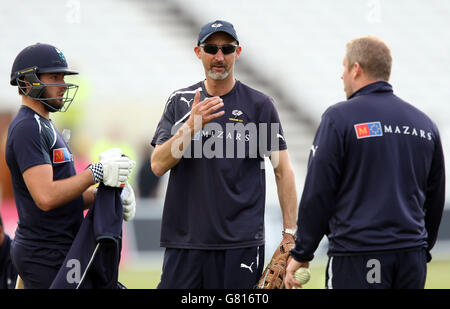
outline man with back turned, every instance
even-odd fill
[[[342,78],[348,100],[329,107],[323,116],[315,137],[308,165],[308,170],[299,210],[296,246],[291,252],[293,258],[288,266],[285,282],[288,288],[301,286],[294,278],[294,272],[300,267],[308,267],[323,236],[327,235],[329,242],[326,288],[424,288],[426,276],[426,265],[431,259],[430,252],[436,241],[445,201],[445,177],[443,152],[439,132],[434,122],[421,111],[394,95],[392,86],[388,83],[392,61],[390,50],[384,42],[374,37],[361,37],[348,43],[343,63],[344,69]]]

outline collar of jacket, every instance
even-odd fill
[[[393,92],[392,86],[388,83],[384,81],[379,81],[372,83],[361,88],[352,94],[348,99],[349,99],[353,98],[357,96],[370,94],[372,93]]]

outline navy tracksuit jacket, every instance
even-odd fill
[[[315,251],[324,235],[329,239],[329,255],[349,255],[380,251],[397,250],[418,247],[425,247],[430,261],[429,252],[435,244],[442,215],[445,198],[445,176],[443,151],[437,127],[424,113],[394,95],[390,84],[383,82],[376,82],[362,88],[356,92],[346,101],[333,105],[324,113],[311,150],[303,194],[300,202],[296,246],[291,252],[295,259],[303,262],[312,260]]]
[[[81,279],[83,279],[79,287],[82,289],[97,288],[112,289],[122,287],[118,281],[118,269],[120,260],[122,224],[123,216],[123,208],[120,197],[121,189],[109,187],[100,184],[94,203],[83,222],[61,268],[58,273],[50,288],[53,289],[73,289],[77,288]],[[97,244],[99,244],[98,249],[94,254]],[[85,271],[87,276],[82,278]],[[90,268],[86,270],[91,261]]]

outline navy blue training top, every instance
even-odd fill
[[[264,167],[264,156],[268,156],[273,151],[282,150],[287,148],[277,112],[271,98],[237,81],[231,91],[222,97],[224,104],[225,115],[215,119],[195,135],[189,147],[176,166],[171,169],[166,195],[162,220],[161,247],[197,249],[225,249],[264,245],[265,172]],[[153,139],[152,146],[162,144],[173,136],[181,124],[189,118],[196,89],[200,89],[201,101],[210,96],[206,91],[202,81],[189,87],[175,91],[169,98]]]
[[[298,261],[309,261],[323,236],[327,235],[329,242],[329,255],[334,255],[375,251],[394,250],[424,246],[431,250],[436,240],[445,200],[445,177],[443,151],[437,127],[424,113],[394,95],[390,84],[383,82],[376,82],[360,89],[346,101],[332,106],[324,113],[315,137],[310,156],[303,194],[300,203],[296,246],[292,253]]]
[[[15,200],[19,218],[18,225],[15,235],[16,242],[47,248],[69,248],[81,224],[83,217],[83,200],[81,196],[66,204],[46,212],[38,208],[28,190],[23,177],[23,172],[29,168],[37,165],[46,164],[52,164],[54,180],[64,179],[76,175],[71,150],[51,121],[41,116],[26,106],[21,106],[16,116],[12,121],[9,127],[6,145],[6,159],[11,174]]]

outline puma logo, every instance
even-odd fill
[[[249,269],[251,273],[253,273],[252,266],[254,263],[253,261],[250,265],[251,266],[245,265],[247,264],[241,263],[240,266],[241,268],[245,268]]]
[[[190,104],[193,99],[192,99],[188,101],[186,98],[182,97],[181,96],[180,100],[186,102],[187,106],[190,107]]]
[[[318,146],[316,146],[312,145],[311,148],[312,154],[314,158],[316,152],[318,148]]]

